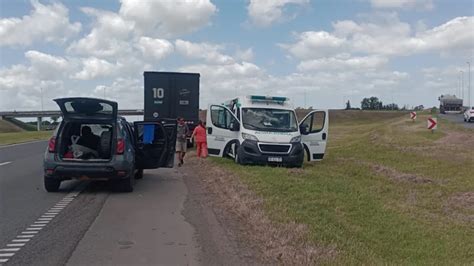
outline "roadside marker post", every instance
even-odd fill
[[[410,114],[410,118],[411,118],[414,123],[417,117],[417,113],[415,112],[411,112]]]
[[[432,118],[428,118],[427,123],[427,128],[432,131],[433,134],[434,132],[437,128],[438,122],[437,123],[437,118],[430,117]]]

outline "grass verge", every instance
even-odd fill
[[[226,159],[214,159],[213,163],[234,173],[252,190],[264,200],[265,211],[272,220],[285,224],[294,222],[307,225],[309,229],[309,238],[317,245],[336,247],[338,255],[331,263],[369,264],[448,264],[452,263],[469,264],[474,256],[474,184],[472,177],[472,161],[474,150],[473,132],[463,129],[442,119],[438,130],[433,134],[425,128],[427,115],[420,114],[417,122],[408,121],[407,117],[392,117],[376,119],[353,115],[345,119],[336,120],[330,126],[327,156],[321,163],[308,164],[302,169],[291,169],[272,167],[240,166]]]
[[[41,140],[45,140],[52,136],[52,131],[24,131],[24,132],[2,133],[0,133],[0,145],[5,145],[21,143],[30,141]]]

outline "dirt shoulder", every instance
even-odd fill
[[[189,191],[189,197],[185,204],[184,215],[189,223],[193,225],[198,233],[198,241],[203,249],[200,260],[204,265],[215,265],[219,264],[234,265],[258,265],[267,264],[304,265],[322,262],[337,255],[337,250],[313,246],[307,239],[308,229],[304,225],[293,223],[283,225],[274,223],[265,215],[263,207],[263,200],[250,191],[235,175],[207,160],[199,160],[191,153],[185,165],[180,170],[184,175],[184,179]],[[203,219],[208,221],[203,224]],[[226,261],[220,261],[222,257]]]

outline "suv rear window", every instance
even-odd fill
[[[66,110],[66,112],[71,113],[76,113],[97,114],[112,114],[113,110],[113,108],[110,104],[104,103],[97,103],[95,102],[91,103],[85,102],[87,103],[76,101],[69,101],[64,103],[64,106]]]

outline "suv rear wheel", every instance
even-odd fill
[[[132,192],[133,190],[133,180],[131,176],[127,176],[129,177],[115,181],[115,184],[114,184],[117,191],[122,192]]]
[[[47,192],[57,192],[59,189],[61,181],[56,179],[45,177],[44,178],[44,185]]]
[[[142,169],[140,169],[136,171],[135,175],[135,179],[142,179],[143,177],[144,170]]]

